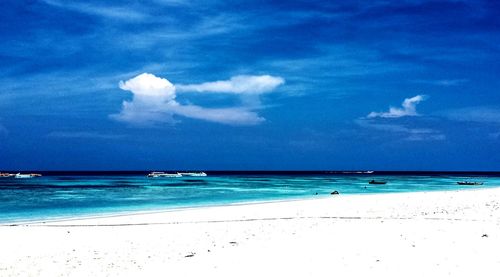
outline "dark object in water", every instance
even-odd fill
[[[368,184],[385,184],[388,182],[384,181],[380,181],[372,180],[368,182],[370,183]]]
[[[472,182],[464,181],[460,181],[456,183],[459,185],[481,185],[484,183],[482,182]]]
[[[338,191],[335,191],[331,192],[331,195],[337,195],[340,193]]]

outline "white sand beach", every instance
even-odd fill
[[[478,190],[374,195],[336,195],[321,199],[201,208],[173,211],[29,224],[14,226],[0,226],[0,276],[498,276],[500,269],[500,188]]]

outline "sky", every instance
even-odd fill
[[[383,1],[234,1],[209,0],[201,1],[169,0],[129,1],[59,0],[2,0],[0,6],[0,170],[399,170],[500,170],[500,3],[496,1],[468,0],[432,1],[421,0]]]

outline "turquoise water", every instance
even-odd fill
[[[307,175],[210,175],[206,177],[158,178],[148,178],[142,175],[84,176],[46,176],[38,178],[28,179],[0,178],[0,223],[21,221],[42,220],[80,216],[88,216],[115,213],[192,207],[276,200],[322,197],[336,190],[343,194],[389,193],[465,189],[479,188],[477,186],[460,186],[455,183],[462,180],[471,180],[484,182],[483,188],[500,186],[500,176],[453,176],[449,175],[429,176],[359,174],[339,175],[335,174]],[[372,179],[388,181],[386,185],[371,185],[367,183]]]

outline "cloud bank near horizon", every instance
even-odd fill
[[[148,126],[160,123],[168,123],[173,124],[177,122],[174,116],[178,116],[212,122],[231,125],[256,125],[266,120],[260,116],[251,108],[243,106],[224,108],[208,108],[191,104],[183,105],[176,100],[177,91],[189,91],[213,93],[250,94],[259,94],[272,92],[280,85],[284,83],[284,78],[267,75],[256,76],[246,75],[235,76],[225,81],[218,81],[199,84],[175,85],[168,80],[148,73],[143,73],[133,78],[119,83],[120,88],[133,94],[132,101],[123,101],[121,113],[109,115],[115,120],[129,123],[133,125]]]

